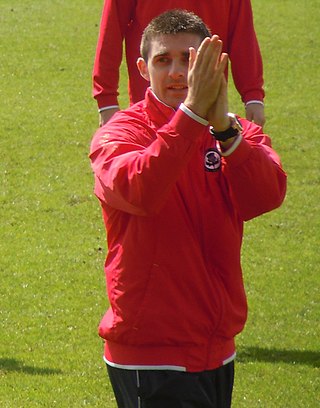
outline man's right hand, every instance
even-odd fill
[[[116,112],[120,110],[119,108],[112,108],[104,110],[99,113],[99,125],[100,127],[107,123]]]

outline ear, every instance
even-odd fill
[[[145,80],[150,81],[150,78],[147,64],[145,60],[141,57],[139,57],[137,61],[137,66],[141,76],[145,79]]]

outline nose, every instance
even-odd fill
[[[171,78],[176,79],[183,77],[186,73],[186,69],[185,65],[178,61],[172,61],[169,74]]]

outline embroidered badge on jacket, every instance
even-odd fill
[[[211,148],[207,150],[205,154],[205,158],[204,162],[206,171],[213,172],[215,172],[219,170],[221,166],[221,158],[220,154],[218,150],[213,148]]]

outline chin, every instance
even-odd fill
[[[176,110],[179,108],[180,104],[184,102],[185,98],[178,98],[180,99],[171,100],[171,103],[167,103]]]

